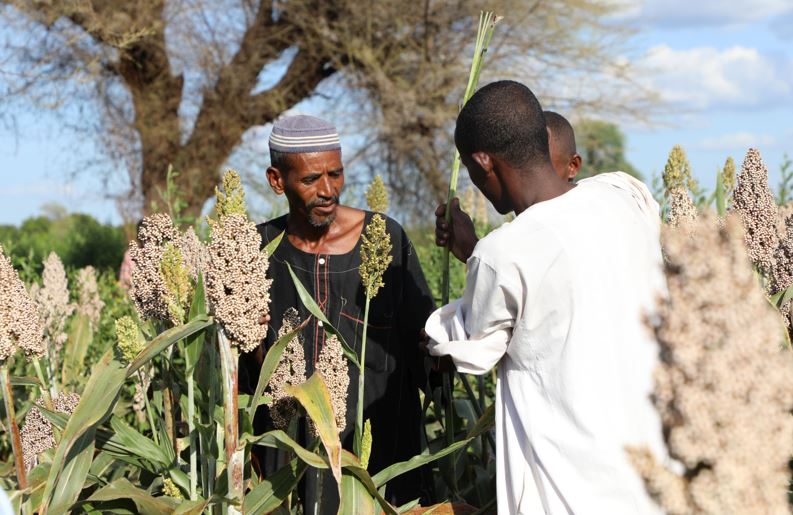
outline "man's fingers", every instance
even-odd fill
[[[441,217],[445,216],[446,206],[445,204],[440,204],[436,209],[435,213],[436,217]]]
[[[271,318],[269,314],[266,315],[263,315],[259,318],[258,323],[261,325],[268,325]]]

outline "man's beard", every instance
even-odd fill
[[[337,214],[336,211],[326,217],[322,218],[315,216],[312,210],[316,207],[328,205],[330,203],[335,203],[337,207],[339,203],[339,196],[333,196],[331,202],[315,200],[307,204],[308,218],[308,222],[314,227],[320,229],[327,228],[335,219]]]

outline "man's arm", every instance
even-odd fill
[[[470,217],[460,209],[459,202],[459,198],[455,197],[452,201],[451,206],[451,222],[447,222],[445,218],[446,208],[446,204],[439,205],[435,212],[436,216],[436,245],[442,247],[448,247],[451,253],[461,261],[466,262],[471,255],[478,241],[475,231],[474,225]]]
[[[518,300],[516,293],[510,289],[494,268],[476,258],[469,260],[466,289],[463,298],[455,301],[434,312],[428,321],[425,329],[431,340],[427,347],[430,353],[437,356],[450,355],[459,370],[466,373],[479,374],[485,373],[498,363],[506,351],[516,319]]]

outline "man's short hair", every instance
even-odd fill
[[[276,150],[270,149],[270,156],[271,166],[278,169],[280,172],[285,173],[289,172],[291,168],[290,157],[290,153],[283,152]]]
[[[576,146],[575,136],[573,127],[567,119],[558,113],[551,111],[543,111],[547,126],[550,130],[557,148],[567,156],[572,156],[577,153]]]
[[[529,88],[517,82],[504,80],[492,83],[483,87],[474,94],[458,115],[455,132],[455,141],[461,153],[468,155],[481,151],[485,151],[501,158],[518,167],[549,160],[549,145],[545,119],[541,105]]]

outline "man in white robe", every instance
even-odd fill
[[[502,214],[514,211],[517,217],[476,242],[471,221],[454,202],[451,225],[442,220],[445,208],[439,207],[436,240],[467,263],[467,282],[464,296],[433,313],[426,326],[432,355],[450,355],[460,372],[482,374],[497,366],[496,415],[498,514],[629,514],[660,513],[628,459],[625,446],[647,446],[665,460],[660,420],[650,400],[658,347],[646,323],[664,289],[660,247],[658,206],[644,185],[624,173],[603,174],[572,185],[555,175],[548,153],[548,138],[540,104],[528,88],[516,82],[502,81],[485,86],[473,96],[458,117],[454,139],[472,181]]]

